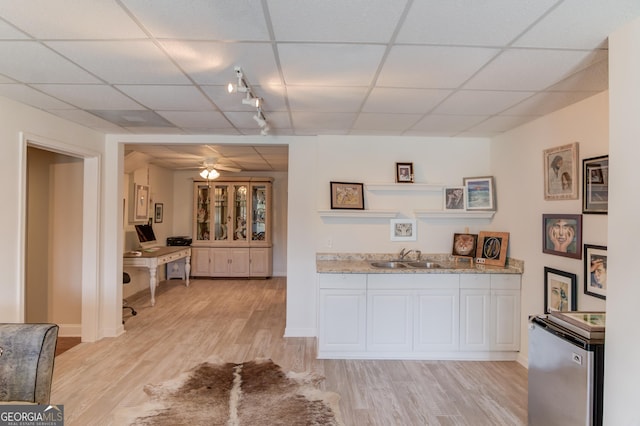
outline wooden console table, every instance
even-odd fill
[[[137,255],[127,252],[123,255],[123,267],[146,267],[149,271],[149,284],[151,295],[151,305],[155,306],[155,291],[157,283],[157,272],[158,266],[180,259],[185,258],[185,274],[184,278],[187,288],[189,284],[191,248],[183,246],[167,246],[165,247],[156,247],[148,249],[140,249],[141,255]]]

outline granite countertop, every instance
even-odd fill
[[[340,273],[363,274],[416,274],[481,273],[504,274],[522,274],[524,270],[524,261],[508,258],[505,267],[472,263],[469,258],[459,258],[446,254],[422,254],[420,261],[436,262],[441,267],[435,268],[419,268],[411,267],[392,269],[373,267],[370,262],[398,260],[398,254],[350,253],[316,253],[316,269],[318,273]],[[415,258],[412,254],[402,261],[407,262],[412,262]]]

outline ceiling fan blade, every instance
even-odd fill
[[[239,172],[243,170],[240,168],[229,166],[228,166],[221,164],[215,164],[213,167],[216,169],[231,172]]]

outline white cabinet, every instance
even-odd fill
[[[415,334],[414,350],[423,352],[444,351],[457,351],[459,346],[459,294],[457,283],[452,283],[452,288],[420,290],[414,299],[417,306],[415,317]]]
[[[407,290],[369,290],[367,296],[367,351],[411,351],[413,344],[413,311],[412,306],[413,298],[411,292]]]
[[[207,248],[208,252],[201,251],[199,268],[192,268],[192,276],[233,277],[269,277],[272,273],[271,216],[271,200],[272,178],[252,177],[245,177],[237,179],[228,178],[224,181],[194,182],[193,238],[192,247]]]
[[[518,351],[520,348],[520,318],[521,304],[520,275],[500,274],[491,274],[491,349],[503,351]]]
[[[366,312],[366,275],[358,274],[320,274],[319,279],[319,352],[329,355],[337,353],[356,352],[365,352]]]

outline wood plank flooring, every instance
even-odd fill
[[[341,412],[345,425],[525,425],[527,414],[527,370],[515,362],[396,361],[360,360],[316,360],[316,338],[284,338],[285,318],[286,278],[274,278],[269,280],[192,280],[188,289],[179,280],[163,281],[157,290],[155,307],[150,307],[148,290],[127,299],[139,313],[136,317],[125,316],[125,334],[117,338],[107,338],[95,343],[81,343],[56,357],[51,403],[64,404],[66,426],[111,425],[113,412],[120,407],[136,406],[149,400],[142,390],[145,384],[162,382],[208,359],[229,362],[242,362],[257,358],[270,358],[286,370],[313,371],[325,376],[324,389],[339,393]]]

